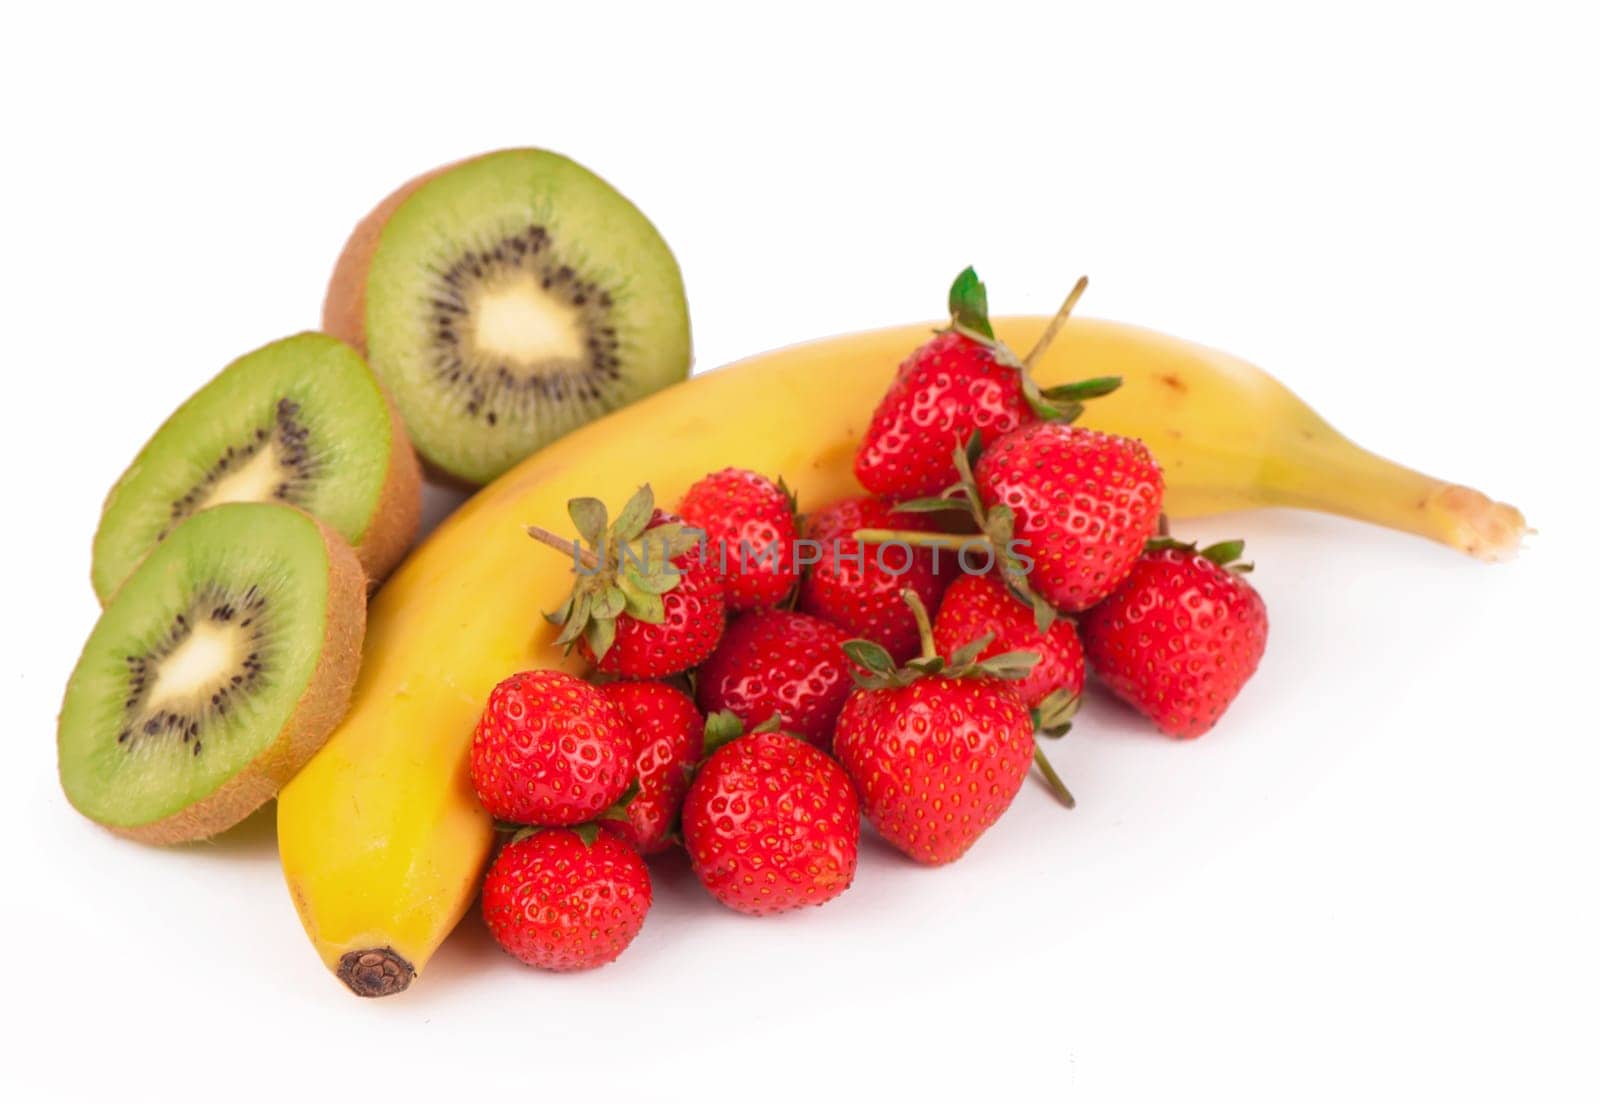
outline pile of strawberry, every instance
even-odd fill
[[[497,941],[522,961],[556,971],[589,968],[615,959],[640,930],[653,898],[645,857],[681,844],[701,884],[724,905],[757,916],[833,900],[854,881],[862,813],[887,841],[919,863],[955,861],[1006,811],[1035,762],[1064,803],[1072,799],[1036,746],[1036,735],[1061,735],[1076,708],[1088,664],[1104,684],[1171,735],[1190,739],[1208,731],[1254,671],[1266,645],[1266,608],[1241,574],[1239,541],[1199,549],[1164,536],[1161,471],[1141,442],[1072,426],[1084,402],[1114,390],[1113,378],[1039,389],[1021,360],[993,336],[982,285],[968,268],[951,289],[952,325],[912,353],[878,408],[856,458],[856,475],[870,494],[823,506],[802,521],[783,482],[734,468],[705,476],[668,515],[644,486],[613,520],[594,498],[569,503],[578,543],[535,528],[530,534],[573,557],[573,595],[550,619],[593,667],[589,682],[554,670],[519,673],[495,687],[471,745],[471,780],[481,802],[510,832],[484,882],[483,914]]]

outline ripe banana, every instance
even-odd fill
[[[924,324],[852,335],[772,352],[690,380],[572,433],[485,487],[412,554],[378,594],[371,609],[363,666],[350,713],[314,760],[282,792],[279,802],[279,849],[291,893],[307,931],[327,965],[358,994],[378,997],[405,988],[468,908],[492,840],[492,825],[473,797],[466,769],[470,732],[493,684],[509,673],[538,666],[577,670],[578,659],[562,655],[541,612],[558,608],[570,585],[567,565],[525,536],[528,524],[567,531],[566,500],[592,494],[617,507],[644,481],[669,505],[705,472],[734,464],[785,478],[807,508],[859,491],[852,477],[853,452],[899,361],[929,333]],[[1033,369],[1042,386],[1107,374],[1124,378],[1120,391],[1090,403],[1083,425],[1144,439],[1166,471],[1168,513],[1183,516],[1270,504],[1329,511],[1416,533],[1489,560],[1514,552],[1525,526],[1517,510],[1385,461],[1353,445],[1266,373],[1233,357],[1128,326],[1073,318]],[[1016,350],[1030,349],[1046,318],[1000,319],[997,334]]]

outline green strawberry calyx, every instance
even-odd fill
[[[1031,710],[1036,732],[1049,738],[1058,738],[1069,732],[1081,701],[1081,695],[1063,687],[1053,692]]]
[[[885,648],[873,641],[858,638],[845,642],[842,648],[859,670],[851,672],[857,686],[864,689],[884,689],[908,686],[920,678],[936,676],[949,679],[983,677],[1010,680],[1024,679],[1041,658],[1040,653],[1029,651],[1004,652],[980,661],[977,656],[994,640],[994,633],[986,634],[955,649],[946,657],[938,654],[927,609],[915,591],[906,588],[901,594],[917,621],[921,643],[921,654],[903,665],[897,665]]]
[[[562,629],[555,642],[570,651],[581,637],[598,663],[614,642],[617,619],[625,615],[645,623],[660,624],[666,619],[662,596],[676,587],[681,576],[673,561],[701,544],[704,533],[677,520],[651,526],[655,508],[652,489],[646,483],[628,500],[614,522],[609,522],[606,507],[599,499],[584,497],[568,500],[568,513],[581,539],[574,543],[536,525],[525,527],[530,537],[571,557],[575,579],[572,591],[559,609],[544,616]]]
[[[569,830],[579,837],[586,847],[592,847],[598,837],[601,822],[606,820],[627,821],[627,808],[640,792],[639,782],[635,779],[615,802],[597,815],[594,819],[564,829],[552,826],[526,825],[505,821],[496,821],[495,826],[496,831],[506,835],[507,845],[519,842],[545,831]]]
[[[970,264],[954,280],[949,290],[948,307],[952,322],[952,329],[998,350],[1007,349],[996,338],[988,316],[988,304],[986,287]]]
[[[1230,572],[1238,574],[1250,573],[1255,569],[1252,562],[1239,562],[1244,550],[1245,542],[1239,539],[1217,542],[1200,549],[1195,542],[1185,542],[1163,535],[1146,541],[1144,551],[1148,553],[1167,551],[1178,551],[1197,555]]]
[[[708,714],[705,721],[701,762],[725,745],[745,735],[776,732],[781,732],[780,717],[775,713],[762,722],[747,730],[742,720],[730,710],[723,709]]]
[[[791,519],[798,530],[802,524],[804,516],[799,509],[798,493],[788,485],[784,478],[781,474],[776,481],[776,486],[785,499]]]
[[[804,531],[806,515],[800,510],[798,493],[788,485],[784,478],[780,475],[776,481],[776,485],[785,498],[795,533],[800,533]],[[792,611],[797,608],[801,589],[798,583],[792,587],[781,601],[777,603],[776,608]]]
[[[1054,341],[1088,285],[1087,277],[1080,277],[1029,353],[1022,359],[996,337],[988,315],[987,289],[971,265],[956,277],[949,290],[948,305],[951,321],[950,330],[988,347],[998,362],[1018,370],[1024,397],[1036,415],[1045,420],[1071,422],[1083,414],[1085,401],[1109,394],[1121,385],[1121,377],[1101,377],[1041,388],[1031,375],[1032,367]]]

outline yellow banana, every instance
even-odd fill
[[[899,362],[932,328],[923,324],[848,336],[772,352],[689,380],[565,437],[481,490],[414,552],[377,595],[370,613],[363,665],[350,713],[320,753],[282,792],[279,802],[279,847],[289,887],[305,927],[325,962],[358,994],[384,995],[407,986],[468,908],[491,843],[492,826],[471,792],[466,768],[470,733],[493,684],[514,671],[536,667],[578,668],[552,644],[555,631],[540,614],[558,607],[571,584],[567,565],[524,535],[527,524],[567,531],[566,500],[592,494],[617,507],[643,481],[668,505],[707,471],[734,464],[785,478],[806,508],[858,491],[851,472],[854,449]],[[1350,443],[1265,372],[1232,357],[1133,327],[1073,318],[1033,369],[1042,386],[1104,374],[1123,377],[1120,391],[1091,403],[1082,424],[1143,439],[1165,469],[1168,513],[1182,516],[1270,504],[1326,510],[1419,534],[1489,560],[1513,552],[1525,527],[1517,510],[1380,459]],[[1016,317],[996,323],[999,336],[1018,351],[1030,348],[1048,320]]]

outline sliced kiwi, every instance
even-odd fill
[[[435,467],[466,482],[485,483],[539,447],[584,423],[686,377],[690,362],[690,331],[681,274],[665,242],[641,212],[600,178],[561,155],[528,149],[495,152],[437,170],[390,195],[356,230],[339,260],[324,308],[324,328],[366,350],[373,368],[394,396],[419,452]]]
[[[204,838],[236,823],[272,796],[312,756],[344,714],[357,672],[365,623],[365,578],[354,553],[338,533],[293,507],[266,503],[232,503],[207,509],[180,523],[121,586],[93,629],[68,685],[58,727],[59,778],[70,802],[87,817],[120,833],[149,842],[170,843]]]
[[[416,534],[420,518],[420,470],[398,417],[359,354],[350,345],[321,333],[305,333],[274,342],[233,362],[171,415],[144,447],[108,495],[94,543],[92,582],[103,604],[149,551],[188,516],[206,507],[228,501],[275,501],[297,506],[325,521],[353,546],[371,580],[381,580],[406,551]]]

